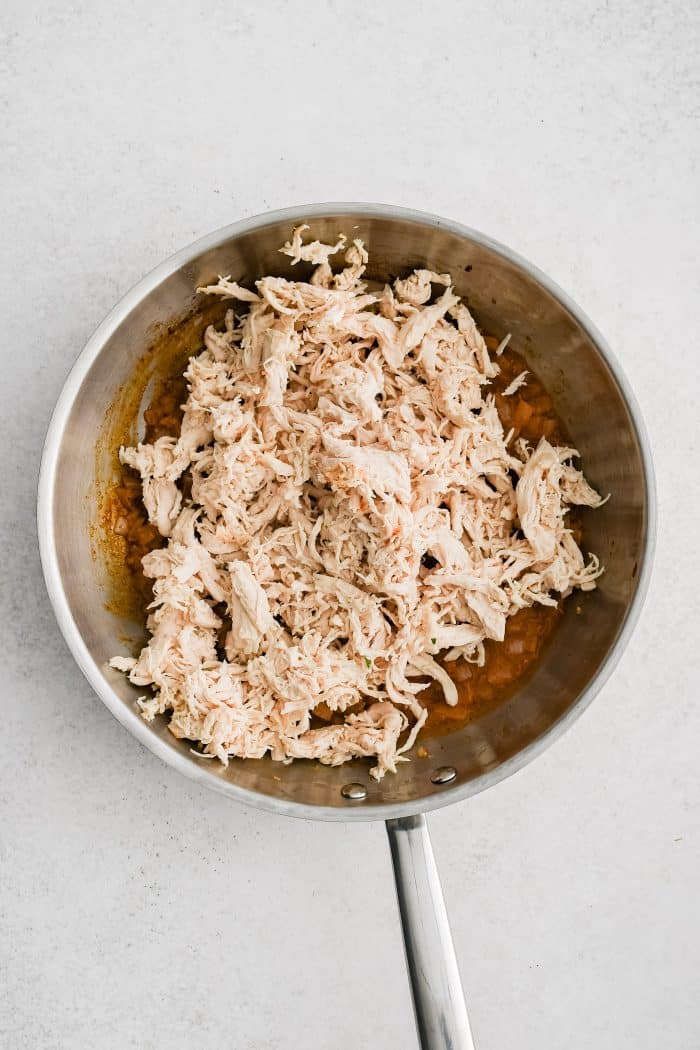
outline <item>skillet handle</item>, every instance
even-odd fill
[[[391,852],[407,963],[419,1040],[421,1050],[475,1050],[456,957],[440,882],[425,819],[422,814],[386,821]]]

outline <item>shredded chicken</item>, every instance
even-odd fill
[[[527,381],[528,371],[524,370],[518,375],[512,381],[503,391],[503,396],[511,396],[517,392]]]
[[[522,441],[511,450],[488,385],[499,370],[466,306],[454,294],[449,275],[420,270],[372,295],[362,278],[368,258],[362,242],[303,243],[301,226],[280,251],[316,267],[308,282],[268,276],[256,282],[255,293],[224,277],[202,291],[247,304],[240,316],[229,309],[223,329],[208,328],[201,353],[191,358],[186,373],[189,392],[180,436],[120,450],[121,460],[142,475],[144,508],[168,544],[143,558],[143,572],[154,582],[146,645],[137,658],[116,657],[111,664],[152,693],[140,701],[145,719],[168,712],[173,735],[201,743],[202,753],[227,763],[229,757],[311,758],[336,766],[358,756],[372,756],[377,780],[404,760],[427,716],[419,695],[431,678],[438,682],[449,705],[457,703],[457,691],[443,665],[459,657],[482,664],[485,639],[503,640],[507,617],[534,603],[554,605],[575,588],[591,589],[602,571],[594,555],[585,560],[566,522],[571,504],[595,507],[603,502],[574,465],[575,449],[552,447],[544,438],[533,451]],[[335,715],[327,726],[311,720],[319,704]],[[329,259],[344,251],[345,266],[334,274]],[[183,498],[181,480],[189,472],[190,498]],[[523,372],[504,393],[513,393],[527,376]]]

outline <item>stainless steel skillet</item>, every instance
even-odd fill
[[[48,590],[63,635],[89,682],[116,718],[155,754],[186,775],[238,801],[292,816],[324,820],[385,820],[389,836],[420,1043],[431,1050],[473,1047],[455,954],[423,813],[464,799],[510,775],[541,752],[579,716],[608,678],[634,628],[650,573],[655,518],[652,467],[645,431],[632,393],[603,338],[579,308],[537,268],[479,233],[442,218],[383,205],[330,204],[301,207],[247,219],[211,234],[173,256],[136,285],[97,329],[75,364],[57,404],[46,441],[40,476],[38,518],[41,555]],[[512,333],[513,342],[546,384],[585,464],[586,474],[599,491],[612,493],[608,504],[585,519],[584,545],[597,553],[607,569],[596,592],[568,604],[562,622],[535,674],[508,702],[459,731],[429,742],[430,760],[416,758],[376,785],[362,763],[334,769],[300,761],[287,768],[267,761],[235,761],[226,769],[197,758],[161,724],[147,725],[137,712],[134,689],[106,664],[134,625],[105,607],[111,585],[94,539],[99,513],[98,495],[113,473],[115,437],[108,408],[124,398],[158,330],[187,315],[195,332],[200,301],[193,290],[223,272],[245,282],[267,273],[291,274],[288,260],[276,252],[295,224],[309,222],[312,236],[327,241],[341,231],[364,240],[370,252],[370,277],[383,280],[419,265],[451,274],[483,329],[495,334]]]

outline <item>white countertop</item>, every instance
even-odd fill
[[[484,795],[434,815],[430,820],[479,1050],[696,1050],[700,1043],[700,831],[697,770],[700,753],[698,479],[700,85],[697,77],[700,19],[694,0],[607,4],[502,0],[477,3],[293,3],[10,3],[5,7],[0,74],[8,101],[2,118],[2,433],[6,464],[1,514],[4,751],[0,774],[0,1046],[13,1050],[183,1050],[200,1047],[406,1050],[415,1037],[383,827],[295,822],[236,806],[181,778],[135,744],[92,694],[62,643],[45,595],[37,554],[34,520],[35,479],[48,417],[69,367],[95,325],[136,279],[169,253],[215,227],[272,207],[327,199],[386,201],[444,214],[488,232],[535,261],[578,300],[607,335],[632,381],[650,429],[658,473],[660,530],[654,582],[640,626],[611,682],[577,725],[540,760]]]

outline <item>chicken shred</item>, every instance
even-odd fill
[[[503,391],[503,396],[511,396],[517,392],[527,381],[528,371],[524,370],[518,375],[512,381]]]
[[[427,719],[419,695],[431,678],[441,685],[447,704],[457,703],[457,691],[438,656],[482,662],[485,639],[503,640],[507,617],[534,603],[554,605],[575,588],[592,589],[602,570],[594,555],[586,561],[566,523],[570,505],[599,506],[603,501],[574,465],[575,449],[553,447],[544,437],[533,451],[522,441],[511,450],[488,385],[499,370],[466,306],[455,295],[449,275],[420,270],[372,295],[363,279],[368,257],[362,242],[304,243],[302,225],[280,251],[315,268],[308,281],[263,277],[252,292],[225,276],[199,291],[247,304],[240,317],[229,309],[223,329],[207,328],[203,350],[187,364],[188,397],[180,436],[120,450],[121,461],[141,474],[145,511],[168,544],[143,558],[143,572],[154,584],[147,625],[151,638],[136,659],[119,655],[110,662],[136,685],[152,689],[140,702],[145,719],[168,713],[174,736],[198,742],[205,756],[262,758],[286,762],[303,757],[336,766],[361,755],[373,758],[375,779],[397,769]],[[333,723],[319,726],[313,711],[320,704],[335,714]],[[346,265],[334,272],[329,259],[342,251]],[[503,393],[514,393],[527,377],[523,372]],[[191,495],[184,499],[181,478],[188,472]]]

